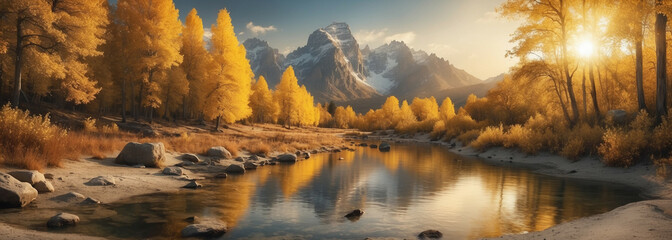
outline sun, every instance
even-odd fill
[[[578,53],[581,57],[588,58],[593,54],[594,50],[594,46],[593,42],[587,39],[584,39],[578,44],[577,49]]]

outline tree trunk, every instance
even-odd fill
[[[583,71],[582,84],[582,89],[583,101],[584,119],[587,118],[588,114],[587,107],[587,100],[586,81],[586,73],[585,64],[583,67],[582,73]]]
[[[573,118],[569,125],[573,125],[577,121],[579,113],[578,106],[573,89],[572,76],[570,73],[569,66],[567,48],[567,34],[565,16],[561,14],[562,30],[562,61],[564,73],[566,80],[566,85],[569,98],[570,102],[570,106],[572,109]],[[565,8],[562,5],[561,8]],[[561,5],[563,4],[561,1]]]
[[[187,104],[187,99],[186,95],[184,95],[182,101],[183,99],[182,119],[185,120],[186,120],[187,116],[186,111],[187,113],[187,109],[186,102]]]
[[[126,123],[126,83],[126,77],[124,77],[122,81],[121,98],[121,105],[122,123]]]
[[[149,110],[148,115],[149,123],[151,124],[153,121],[153,114],[154,108],[150,107],[147,107],[148,112]]]
[[[138,113],[139,111],[138,115],[144,114],[145,111],[142,106],[143,94],[144,86],[144,82],[141,82],[140,85],[138,100],[137,105]],[[137,122],[137,119],[136,120]]]
[[[3,73],[3,70],[1,66],[0,67],[0,103],[3,99],[3,94],[4,82],[2,77]]]
[[[131,85],[130,94],[131,92],[131,101],[132,113],[135,121],[138,121],[138,114],[136,102],[135,89],[135,85],[134,81],[130,81]]]
[[[642,38],[643,38],[641,21],[637,21],[639,25],[637,29],[638,31],[635,42],[636,48],[636,84],[637,90],[638,104],[639,110],[646,110],[646,106],[644,93],[643,86],[643,67]]]
[[[594,71],[594,67],[591,60],[589,67],[589,76],[591,87],[591,91],[593,106],[596,116],[599,120],[601,118],[601,114],[597,98],[597,93],[596,89]]]
[[[170,95],[168,92],[166,95],[166,100],[164,106],[165,104],[164,118],[164,119],[169,120],[169,115],[168,117],[169,111],[169,107]]]
[[[16,38],[15,66],[14,85],[12,105],[14,107],[18,107],[20,101],[21,87],[21,70],[23,61],[22,58],[23,49],[22,42],[22,20],[18,20],[16,27],[17,29]]]
[[[666,58],[666,33],[667,17],[662,13],[657,13],[656,18],[655,26],[656,50],[657,62],[656,67],[657,85],[656,106],[657,118],[660,122],[662,116],[665,116],[667,113],[666,105],[667,99]],[[662,4],[663,0],[658,0],[658,5]]]
[[[216,119],[215,131],[218,131],[220,123],[220,118],[222,117],[218,116]]]

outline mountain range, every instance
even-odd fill
[[[448,91],[461,89],[482,92],[481,88],[491,88],[494,84],[478,79],[467,72],[452,65],[449,61],[427,52],[413,49],[403,42],[393,41],[371,50],[368,45],[362,48],[354,37],[347,23],[334,23],[326,27],[318,29],[309,35],[306,45],[298,48],[285,56],[266,42],[257,38],[248,39],[243,43],[247,50],[247,57],[256,76],[264,76],[270,86],[275,86],[280,80],[283,71],[289,66],[293,67],[300,84],[304,85],[315,98],[316,102],[326,102],[351,103],[362,112],[367,111],[365,102],[375,102],[392,95],[396,96],[401,100],[421,97],[434,96],[438,99]],[[375,109],[380,106],[370,106]]]

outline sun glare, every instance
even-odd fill
[[[594,50],[594,45],[592,42],[592,41],[586,39],[586,40],[581,41],[577,47],[578,54],[582,57],[587,58],[591,56],[593,54]]]

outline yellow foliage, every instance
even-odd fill
[[[453,118],[455,115],[455,108],[453,104],[451,99],[447,96],[441,104],[440,111],[440,119],[444,121],[444,122],[449,120]]]
[[[98,130],[96,126],[96,119],[90,118],[86,118],[83,123],[84,127],[85,128],[83,128],[85,132],[97,132]]]
[[[402,133],[414,133],[418,130],[415,127],[417,120],[414,114],[406,100],[404,100],[397,116],[395,131]]]
[[[252,90],[252,94],[250,97],[250,106],[252,109],[253,113],[252,117],[254,122],[263,123],[275,123],[277,120],[279,112],[279,107],[276,101],[273,100],[273,92],[269,89],[266,81],[264,77],[260,76],[258,81],[253,85]]]
[[[418,121],[422,121],[430,119],[437,119],[439,116],[439,108],[435,98],[434,97],[426,98],[419,98],[415,97],[410,106],[412,110]]]
[[[491,147],[499,146],[503,146],[505,141],[505,136],[502,125],[498,127],[486,127],[480,134],[477,139],[473,141],[470,145],[475,148],[480,150],[484,150]]]

